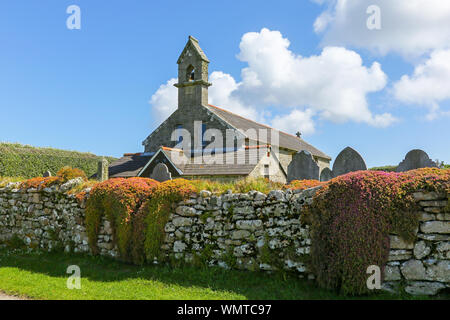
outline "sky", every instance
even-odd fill
[[[143,151],[142,141],[177,107],[175,81],[177,74],[177,60],[190,35],[195,36],[211,62],[209,66],[210,79],[209,99],[211,103],[290,133],[302,132],[302,137],[334,159],[345,146],[351,146],[363,156],[368,167],[398,164],[410,149],[424,149],[432,159],[450,162],[450,1],[432,0],[375,0],[348,1],[344,0],[264,1],[171,1],[5,0],[0,3],[0,141],[12,142],[88,152],[119,157],[124,153]],[[80,28],[71,29],[73,11],[66,12],[71,4],[80,8]]]

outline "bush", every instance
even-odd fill
[[[0,143],[0,176],[31,178],[41,176],[44,172],[48,170],[54,174],[65,166],[69,166],[83,170],[89,177],[97,172],[98,161],[102,158],[90,153],[86,153],[49,148],[41,148],[13,143]],[[110,164],[117,159],[110,157],[106,157]]]
[[[19,186],[20,188],[24,189],[28,189],[32,188],[37,189],[39,190],[44,188],[49,187],[60,182],[60,179],[57,177],[37,177],[35,178],[29,179],[22,182]]]
[[[261,177],[255,178],[246,177],[234,181],[226,182],[206,180],[192,180],[191,183],[193,185],[199,190],[206,190],[217,193],[224,193],[229,190],[235,193],[245,193],[254,190],[264,193],[268,194],[271,190],[278,189],[282,189],[286,186],[282,183],[270,181],[269,179]]]
[[[342,293],[355,295],[369,292],[366,286],[367,275],[366,270],[369,265],[385,266],[389,253],[389,233],[398,233],[404,240],[413,241],[415,237],[415,230],[418,225],[418,216],[416,212],[416,204],[411,192],[421,189],[442,192],[450,192],[450,170],[425,168],[402,173],[390,173],[379,171],[359,171],[340,176],[328,182],[317,192],[311,205],[307,207],[302,220],[311,225],[311,256],[310,269],[315,275],[319,285],[326,288],[336,289]]]
[[[397,167],[396,165],[385,165],[387,166],[373,167],[368,170],[375,171],[382,171],[391,172],[395,172],[395,171]]]
[[[83,181],[87,181],[88,180],[86,175],[84,171],[80,169],[76,168],[72,168],[68,166],[66,166],[62,168],[57,172],[56,176],[60,178],[61,182],[63,182],[63,183],[75,178],[82,177]]]
[[[74,178],[81,177],[86,183],[87,179],[86,174],[81,170],[76,168],[72,168],[67,166],[58,171],[57,176],[51,177],[37,177],[22,181],[19,187],[25,189],[34,188],[40,190],[44,188],[49,187],[55,184],[62,184]]]
[[[292,180],[290,184],[286,186],[287,189],[300,190],[304,190],[322,185],[326,182],[321,182],[318,180]]]
[[[164,240],[165,234],[164,228],[168,220],[171,209],[179,202],[198,190],[190,181],[183,179],[175,179],[167,181],[161,183],[155,187],[150,198],[143,204],[134,220],[133,227],[133,243],[132,250],[133,262],[136,264],[142,264],[146,261],[153,261],[155,257],[160,258],[160,248]]]
[[[103,216],[110,222],[113,232],[113,239],[118,248],[120,257],[123,261],[131,261],[131,237],[133,218],[135,214],[145,200],[149,198],[155,187],[160,183],[152,179],[144,178],[114,178],[95,185],[92,189],[86,204],[86,228],[90,246],[94,254],[98,253],[97,241],[101,220]]]

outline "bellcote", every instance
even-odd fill
[[[209,61],[205,54],[199,45],[198,40],[191,36],[190,35],[188,41],[177,62],[178,66],[178,83],[173,86],[178,87],[178,108],[191,107],[202,105],[208,105],[208,87],[212,85],[208,81],[208,69]]]

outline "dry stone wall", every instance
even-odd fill
[[[0,243],[10,242],[16,239],[23,242],[27,247],[49,251],[60,249],[69,252],[89,252],[88,240],[84,224],[85,216],[83,203],[79,203],[74,195],[67,195],[66,191],[79,181],[70,181],[60,186],[53,186],[39,191],[35,189],[21,190],[16,188],[17,184],[11,184],[4,188],[0,188]],[[117,252],[112,243],[112,231],[108,221],[103,220],[102,222],[98,244],[103,255],[117,256]]]
[[[385,271],[385,288],[389,290],[395,288],[401,283],[405,284],[405,291],[411,294],[418,294],[433,295],[446,288],[450,288],[450,212],[448,212],[448,194],[440,194],[433,192],[417,192],[413,194],[421,209],[419,213],[420,222],[415,243],[408,243],[404,241],[396,235],[391,235],[390,245],[391,249],[389,259]]]
[[[165,227],[166,237],[161,249],[166,256],[191,262],[195,259],[201,259],[208,264],[254,271],[270,271],[284,269],[298,273],[302,277],[314,278],[308,272],[306,263],[310,250],[309,226],[300,224],[300,217],[304,205],[311,202],[317,188],[303,191],[272,191],[267,195],[256,191],[240,194],[227,193],[222,195],[216,195],[203,191],[173,206],[173,210]],[[65,194],[71,185],[55,186],[38,191],[34,189],[20,190],[13,184],[0,189],[0,244],[18,238],[31,248],[50,250],[57,249],[76,252],[90,252],[84,221],[84,203],[79,203],[75,196]],[[411,294],[435,294],[450,287],[450,214],[448,210],[448,194],[439,194],[432,192],[416,192],[414,196],[420,207],[420,225],[417,231],[417,240],[413,243],[407,243],[396,235],[391,235],[391,249],[385,272],[384,290],[393,290],[401,285]],[[109,222],[103,220],[99,234],[98,245],[101,254],[114,257],[118,256]]]

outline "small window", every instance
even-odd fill
[[[269,170],[269,165],[267,164],[265,165],[264,166],[264,178],[270,179],[268,178],[270,177]]]
[[[182,142],[183,138],[182,133],[183,126],[181,124],[177,124],[179,125],[176,125],[176,129],[178,138],[177,142],[178,144]]]

